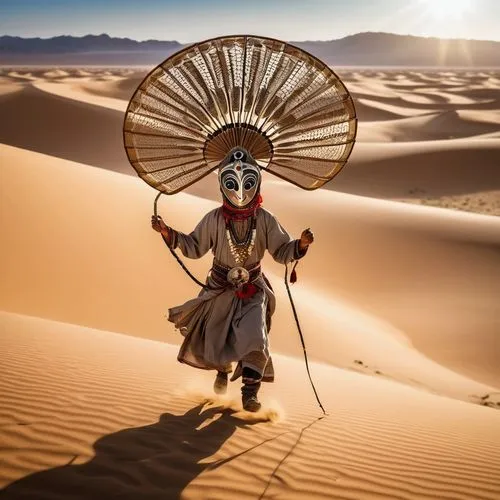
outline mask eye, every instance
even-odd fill
[[[245,181],[244,188],[245,190],[249,190],[253,188],[255,186],[256,182],[257,181],[253,178],[250,178]]]
[[[247,169],[244,174],[243,179],[243,188],[248,191],[251,190],[256,186],[258,182],[258,178],[255,172],[254,172],[249,169]]]
[[[232,179],[227,179],[226,181],[225,179],[224,185],[227,190],[237,190],[237,186],[236,182]]]

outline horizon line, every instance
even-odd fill
[[[369,34],[391,35],[401,37],[408,37],[449,41],[457,40],[460,41],[472,41],[500,43],[500,40],[458,37],[448,38],[425,35],[404,34],[382,31],[361,31],[336,38],[309,40],[283,40],[294,43],[313,43],[320,42],[324,43],[341,40],[347,38],[358,35]],[[103,32],[98,34],[90,33],[83,35],[59,34],[46,37],[34,36],[36,37],[30,37],[18,35],[0,34],[0,37],[7,37],[36,40],[48,40],[56,38],[67,37],[79,38],[107,36],[108,38],[122,40],[129,40],[141,43],[154,41],[159,42],[175,42],[184,45],[199,43],[201,40],[184,42],[175,39],[167,40],[163,40],[152,38],[141,40],[128,37],[113,36],[108,33]],[[237,34],[221,35],[203,39],[208,40],[214,38],[218,38],[221,36],[258,36],[273,38],[267,35],[246,33],[244,34]]]

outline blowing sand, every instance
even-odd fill
[[[253,416],[241,411],[237,384],[226,399],[214,399],[211,388],[213,374],[190,369],[175,362],[180,336],[163,317],[167,309],[195,295],[197,290],[180,269],[149,224],[154,192],[134,175],[121,146],[122,111],[142,72],[33,68],[2,72],[0,87],[0,131],[2,235],[0,305],[1,342],[0,385],[0,479],[4,498],[313,498],[496,499],[500,497],[500,411],[500,304],[500,218],[496,217],[500,189],[499,74],[345,71],[342,75],[361,107],[360,137],[351,161],[330,188],[307,193],[268,176],[263,185],[264,203],[293,235],[311,225],[317,240],[298,270],[299,280],[293,289],[318,390],[329,415],[323,419],[307,381],[300,344],[282,281],[283,268],[266,258],[265,268],[279,299],[271,336],[278,381],[262,388],[263,411]],[[171,226],[189,232],[201,216],[220,202],[216,179],[212,175],[183,194],[160,201],[160,213]],[[211,263],[208,257],[187,264],[200,279]],[[480,213],[446,210],[443,205]]]

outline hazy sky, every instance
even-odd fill
[[[153,39],[192,42],[220,35],[239,34],[257,34],[293,41],[334,39],[363,31],[380,31],[428,36],[500,40],[500,0],[252,0],[246,1],[234,0],[0,0],[0,35],[11,35],[46,38],[63,34],[78,36],[105,33],[117,37],[127,37],[139,40]]]

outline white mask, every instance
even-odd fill
[[[244,208],[254,199],[260,188],[261,178],[261,173],[259,168],[249,153],[243,148],[238,147],[233,149],[228,155],[220,167],[218,176],[221,190],[228,201],[234,206],[238,208]]]

